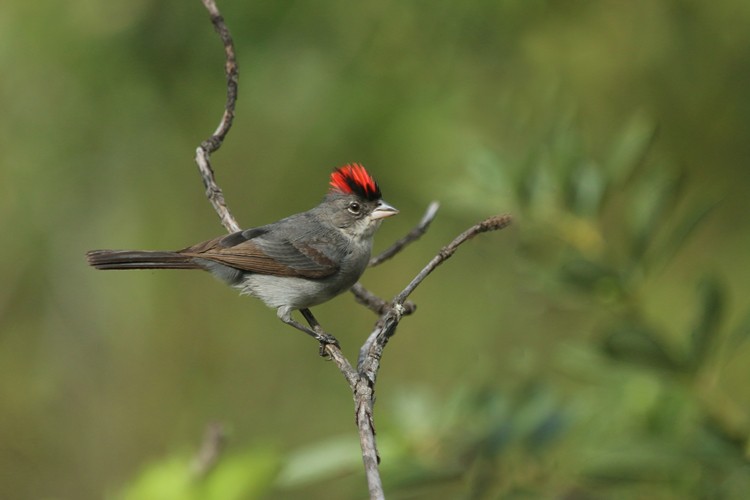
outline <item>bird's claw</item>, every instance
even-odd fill
[[[332,335],[325,333],[318,333],[316,338],[320,343],[320,347],[319,352],[320,356],[326,358],[330,358],[326,348],[328,345],[332,345],[340,349],[339,341]]]

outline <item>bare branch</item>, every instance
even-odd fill
[[[359,304],[363,305],[378,315],[380,315],[389,307],[389,303],[383,299],[377,296],[365,288],[361,283],[357,282],[349,291],[354,295],[355,299]]]
[[[461,244],[479,233],[505,228],[511,221],[510,215],[501,215],[487,219],[464,232],[441,250],[399,294],[389,303],[371,293],[358,283],[351,289],[356,299],[378,314],[379,318],[373,331],[360,349],[356,370],[335,344],[322,345],[321,352],[334,362],[345,378],[354,396],[356,422],[359,434],[363,460],[371,499],[385,499],[379,472],[379,458],[376,444],[373,412],[375,397],[375,384],[384,348],[394,333],[403,316],[413,313],[417,307],[406,299],[437,266],[452,256]],[[227,96],[224,113],[216,131],[197,148],[195,159],[201,173],[207,197],[220,218],[223,226],[230,232],[240,231],[239,226],[227,207],[222,191],[216,182],[209,158],[212,153],[219,149],[232,124],[237,95],[238,71],[232,39],[214,0],[201,0],[210,14],[211,20],[224,45],[226,57]],[[425,233],[436,214],[439,206],[436,201],[429,205],[420,223],[405,236],[370,261],[369,266],[375,266],[391,258]],[[204,474],[215,465],[223,444],[223,433],[220,425],[208,429],[201,451],[196,458],[194,466],[198,474]]]
[[[475,225],[457,237],[433,258],[394,300],[391,306],[384,309],[373,331],[360,349],[357,366],[360,379],[355,388],[355,398],[356,416],[364,464],[366,471],[371,498],[384,498],[378,470],[379,459],[376,448],[373,409],[375,398],[374,389],[384,349],[390,339],[394,334],[401,319],[407,312],[404,303],[406,299],[436,267],[453,255],[460,245],[480,233],[502,229],[511,223],[511,215],[499,215],[487,219]]]
[[[409,233],[394,243],[387,249],[380,254],[372,258],[368,265],[372,267],[376,266],[393,257],[409,244],[417,240],[424,234],[435,217],[439,208],[439,203],[436,201],[431,202],[421,220]],[[386,301],[369,291],[360,283],[356,283],[351,289],[356,301],[379,315],[383,314],[390,304]],[[416,309],[416,304],[407,301],[404,305],[406,315],[413,313]]]
[[[352,366],[348,359],[343,354],[338,346],[334,344],[326,344],[322,346],[322,353],[331,359],[336,365],[344,376],[353,392],[355,391],[359,378],[357,371]]]
[[[389,302],[377,296],[368,290],[362,285],[360,283],[356,283],[350,291],[354,296],[356,301],[374,312],[379,316],[386,312],[390,306]],[[404,308],[404,315],[409,315],[416,311],[417,307],[412,301],[407,301],[403,304]]]
[[[365,469],[370,498],[378,500],[384,499],[384,493],[379,472],[379,467],[380,459],[375,440],[375,431],[373,414],[374,396],[374,388],[364,380],[361,380],[355,393],[356,420],[360,438],[363,462]]]
[[[369,267],[374,267],[393,257],[405,247],[418,239],[424,234],[435,217],[439,208],[439,203],[433,200],[430,204],[418,225],[405,236],[395,242],[387,249],[380,254],[372,258],[369,263]]]
[[[394,299],[391,306],[381,316],[375,328],[360,350],[358,361],[358,371],[374,385],[379,368],[379,364],[383,350],[389,339],[395,332],[397,326],[406,311],[404,304],[407,298],[435,268],[453,255],[459,246],[480,233],[502,229],[508,226],[512,220],[511,215],[504,214],[491,217],[473,226],[458,236],[450,243],[441,249],[438,253]]]
[[[451,243],[442,249],[412,281],[394,300],[394,304],[402,305],[406,299],[427,276],[438,266],[453,255],[459,246],[476,235],[485,232],[503,229],[512,223],[512,217],[508,214],[499,215],[493,216],[473,226],[454,239]]]
[[[239,231],[240,227],[229,210],[222,191],[216,183],[214,174],[209,158],[212,153],[219,149],[223,141],[230,129],[233,121],[238,89],[238,68],[236,60],[233,41],[227,26],[216,5],[214,0],[201,0],[209,12],[212,23],[224,46],[226,58],[225,69],[227,84],[227,96],[223,116],[215,132],[196,149],[195,160],[199,168],[206,191],[206,196],[219,216],[222,224],[230,233]]]

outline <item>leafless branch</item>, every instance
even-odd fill
[[[357,380],[355,384],[349,382],[354,392],[356,418],[364,464],[366,471],[371,498],[384,498],[378,470],[379,458],[376,445],[373,409],[375,398],[375,385],[384,349],[389,340],[395,333],[397,327],[403,316],[413,311],[408,312],[404,305],[408,297],[424,280],[436,268],[455,253],[459,246],[480,233],[502,229],[508,226],[512,219],[510,215],[497,215],[484,220],[465,231],[444,247],[437,254],[393,300],[390,305],[382,306],[380,316],[373,331],[360,349],[357,366]],[[329,345],[327,349],[336,363],[340,352],[338,347]]]
[[[215,180],[214,173],[209,158],[212,153],[219,149],[231,127],[233,121],[238,89],[238,70],[232,37],[214,0],[201,0],[210,14],[211,21],[223,44],[226,58],[225,67],[227,86],[227,94],[224,112],[218,127],[210,137],[202,142],[196,150],[195,160],[199,168],[206,191],[206,196],[219,216],[222,224],[230,233],[239,231],[240,227],[232,215],[227,205],[222,192]]]
[[[371,292],[358,282],[350,290],[359,304],[363,305],[378,315],[382,314],[388,307],[389,303]]]
[[[435,217],[439,208],[439,203],[435,201],[431,202],[421,220],[407,235],[393,243],[390,247],[370,260],[369,266],[374,267],[391,258],[406,247],[406,246],[420,238],[426,231],[432,221]],[[360,283],[356,283],[350,290],[355,297],[355,300],[379,315],[383,314],[389,305],[387,301],[377,296],[368,290]],[[416,309],[416,305],[411,302],[404,303],[405,315],[413,313]]]
[[[413,313],[417,307],[406,299],[435,268],[453,255],[460,245],[480,233],[502,229],[511,223],[510,215],[500,215],[486,219],[465,231],[439,252],[391,302],[378,298],[358,283],[351,289],[356,299],[379,315],[373,331],[360,349],[356,370],[335,344],[325,344],[323,351],[336,365],[346,380],[354,396],[356,422],[359,434],[363,460],[371,499],[385,499],[379,471],[379,457],[376,444],[373,412],[375,397],[375,385],[384,348],[394,333],[403,316]],[[227,27],[213,0],[201,0],[210,14],[211,20],[224,45],[226,57],[227,97],[224,113],[220,123],[213,135],[203,142],[196,152],[196,158],[206,189],[206,194],[225,228],[230,232],[240,231],[240,227],[228,209],[221,190],[217,184],[209,160],[209,155],[219,149],[232,124],[237,93],[238,75],[233,43]],[[391,258],[424,234],[436,215],[439,204],[433,201],[428,207],[419,224],[405,236],[370,261],[370,266],[375,266]],[[195,461],[197,470],[209,470],[215,462],[220,452],[223,434],[210,427],[203,448]]]
[[[395,242],[387,249],[380,254],[372,258],[369,263],[369,267],[374,267],[393,257],[409,244],[417,240],[424,234],[435,217],[439,208],[439,203],[433,200],[429,205],[423,217],[417,226],[413,229],[405,236]]]
[[[502,229],[510,225],[512,218],[509,214],[503,214],[490,217],[466,230],[440,251],[394,300],[395,305],[403,306],[404,302],[419,284],[439,265],[452,256],[461,244],[481,233]]]

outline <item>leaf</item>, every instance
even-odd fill
[[[606,181],[598,165],[588,161],[587,160],[571,171],[570,175],[567,180],[566,197],[572,212],[578,215],[592,217],[598,214],[602,205],[603,198],[606,188]]]
[[[280,463],[278,456],[273,452],[252,450],[247,452],[222,457],[215,469],[209,474],[202,486],[201,500],[243,500],[257,498],[268,491],[276,478]]]
[[[172,456],[149,465],[117,498],[121,500],[148,500],[153,499],[176,500],[243,500],[257,498],[268,490],[276,476],[279,460],[275,453],[264,451],[252,450],[244,453],[222,456],[215,468],[202,480],[197,479],[191,472],[190,461],[182,456]]]
[[[278,485],[284,488],[293,488],[316,482],[328,480],[339,475],[356,471],[361,467],[362,457],[356,435],[347,434],[323,440],[290,453],[278,477]],[[382,443],[379,444],[382,452]]]
[[[614,270],[600,263],[584,258],[570,258],[561,265],[560,270],[561,281],[583,292],[596,294],[599,298],[608,300],[610,298],[619,294],[622,290],[622,286],[621,279]]]
[[[659,171],[644,179],[633,200],[630,213],[632,237],[631,254],[632,261],[636,262],[642,259],[660,226],[666,221],[667,217],[677,204],[684,185],[685,177],[683,173],[670,173]]]
[[[701,223],[713,210],[717,205],[717,203],[705,203],[694,208],[684,216],[680,223],[678,223],[663,245],[658,250],[656,258],[664,264],[674,257]]]
[[[605,164],[612,185],[617,186],[624,184],[631,178],[634,172],[647,155],[656,135],[656,128],[652,121],[647,118],[642,114],[635,114],[625,125],[610,153],[609,157]]]
[[[118,499],[123,500],[137,500],[157,498],[168,500],[190,500],[198,498],[197,493],[193,487],[188,460],[178,456],[173,456],[151,464],[141,472],[139,476],[130,483]]]
[[[699,315],[691,334],[692,346],[692,354],[691,358],[695,366],[699,366],[705,359],[713,346],[723,316],[725,301],[725,292],[723,284],[715,277],[709,277],[702,280],[698,285],[699,303]]]
[[[668,350],[653,330],[640,322],[624,319],[622,322],[612,327],[605,335],[602,347],[605,353],[613,358],[624,362],[673,371],[678,371],[682,367],[673,359]]]
[[[667,443],[641,439],[615,446],[606,446],[598,448],[596,452],[590,452],[586,454],[586,462],[591,464],[585,472],[585,476],[596,484],[611,486],[621,484],[632,484],[640,482],[653,482],[678,484],[683,477],[690,460],[688,456]]]

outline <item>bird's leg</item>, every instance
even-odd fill
[[[315,338],[321,345],[321,355],[324,355],[326,345],[331,344],[339,347],[339,343],[335,337],[323,331],[320,325],[312,314],[310,310],[306,308],[300,311],[311,327],[307,327],[298,322],[291,317],[291,309],[281,307],[277,310],[277,316],[285,323]]]
[[[316,338],[320,343],[319,355],[322,357],[330,359],[330,355],[326,351],[326,346],[330,344],[340,348],[338,341],[334,336],[323,331],[322,328],[308,307],[300,310],[301,313],[308,323],[318,336]]]

